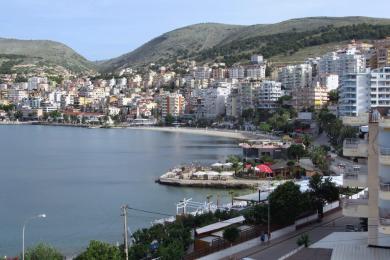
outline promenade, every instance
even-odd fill
[[[345,225],[350,224],[358,224],[359,220],[355,218],[343,217],[341,209],[324,217],[321,223],[315,223],[280,237],[273,239],[268,243],[261,244],[259,238],[253,239],[235,246],[226,249],[201,258],[200,259],[204,260],[227,259],[227,260],[247,258],[256,259],[265,259],[269,260],[278,259],[287,254],[298,247],[296,242],[300,235],[306,233],[309,235],[310,245],[320,240],[333,232],[341,231],[345,231]]]

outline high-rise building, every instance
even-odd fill
[[[370,93],[371,103],[371,107],[390,107],[390,67],[383,67],[381,68],[375,69],[371,71],[371,83],[370,81],[371,86]]]
[[[347,169],[343,176],[343,186],[348,187],[356,187],[364,189],[361,192],[353,196],[343,199],[343,215],[351,217],[368,218],[368,245],[376,247],[390,247],[390,147],[389,143],[390,139],[390,125],[389,108],[377,108],[371,114],[369,120],[368,134],[362,139],[348,139],[344,141],[343,148],[344,155],[350,157],[367,159],[367,163]]]
[[[309,64],[301,64],[297,65],[292,65],[281,68],[278,74],[278,78],[282,85],[282,86],[286,92],[286,94],[291,94],[291,93],[295,88],[308,87],[312,84],[312,66]]]
[[[272,109],[277,107],[277,102],[282,95],[283,92],[281,88],[281,84],[280,82],[270,81],[263,81],[260,85],[260,86],[257,90],[257,100],[258,104],[257,107],[261,109]]]
[[[354,73],[352,74],[344,74],[340,82],[339,91],[339,102],[338,107],[340,116],[357,116],[362,113],[367,113],[370,108],[370,73]]]
[[[161,99],[161,107],[162,117],[164,118],[169,114],[175,117],[177,117],[184,114],[185,105],[185,101],[183,96],[181,94],[173,93],[168,93],[170,94],[163,95]]]

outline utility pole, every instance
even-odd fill
[[[128,236],[127,219],[127,213],[128,205],[124,205],[121,207],[122,211],[122,215],[120,215],[124,217],[124,245],[125,255],[125,259],[128,260]]]

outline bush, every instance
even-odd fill
[[[25,259],[28,260],[60,260],[64,259],[64,256],[52,246],[41,243],[36,246],[32,248],[27,249],[25,253]]]
[[[234,227],[228,227],[228,228],[224,230],[223,234],[223,238],[231,243],[232,243],[238,240],[239,236],[240,236],[240,232],[239,232],[238,228]]]
[[[308,234],[303,234],[298,238],[297,242],[297,245],[300,246],[304,245],[305,247],[309,247],[308,246],[310,242]]]

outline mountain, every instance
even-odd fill
[[[29,67],[39,67],[44,66],[49,68],[54,67],[59,67],[77,73],[92,71],[95,69],[95,65],[77,53],[69,47],[61,43],[47,40],[24,40],[0,38],[0,63],[5,66],[10,64],[13,69],[16,67],[22,68]]]
[[[359,24],[380,25],[390,25],[390,19],[363,17],[309,17],[305,18],[293,19],[273,24],[261,24],[246,26],[209,23],[197,24],[177,29],[163,34],[146,43],[133,51],[120,56],[100,63],[98,68],[102,71],[110,71],[129,66],[141,66],[148,63],[166,61],[172,61],[178,58],[195,58],[199,61],[206,61],[208,53],[212,50],[216,52],[226,49],[225,47],[246,44],[251,43],[251,39],[256,39],[256,44],[262,45],[261,40],[267,41],[269,36],[290,36],[296,33],[312,32],[312,35],[317,35],[320,28],[336,27],[345,27]],[[250,53],[259,49],[253,47],[244,49],[243,52]],[[302,36],[308,37],[308,34],[302,34]]]

